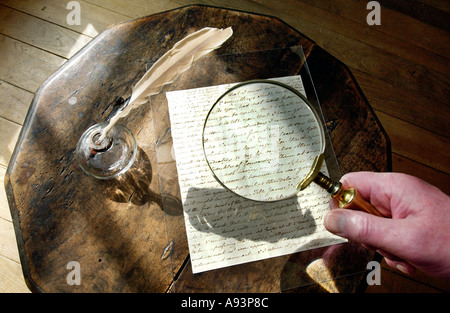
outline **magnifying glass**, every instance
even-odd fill
[[[325,189],[337,200],[341,208],[360,209],[379,216],[384,216],[360,195],[355,188],[343,189],[342,183],[333,181],[321,172],[324,161],[325,142],[325,131],[319,115],[305,97],[295,89],[280,82],[268,80],[254,80],[235,85],[223,94],[212,106],[205,120],[202,137],[204,154],[208,165],[214,177],[223,187],[240,196],[254,201],[269,202],[284,200],[295,196],[313,182]]]

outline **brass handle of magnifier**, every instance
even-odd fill
[[[337,200],[340,208],[352,209],[357,210],[362,210],[366,212],[377,216],[384,217],[374,206],[363,197],[357,189],[353,188],[343,189],[341,182],[334,182],[323,174],[319,172],[317,176],[314,180],[315,183],[324,188],[329,192],[331,196]]]
[[[298,185],[297,190],[303,190],[312,182],[314,182],[329,192],[331,196],[337,200],[340,208],[362,210],[366,212],[377,216],[384,217],[374,206],[363,197],[357,189],[353,188],[344,189],[340,182],[335,182],[320,172],[320,169],[324,161],[324,155],[322,154],[315,159],[311,170],[302,182]]]

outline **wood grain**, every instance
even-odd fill
[[[15,146],[21,130],[21,126],[6,119],[0,117],[0,132],[2,135],[0,138],[0,164],[6,166],[8,165],[11,156]]]
[[[387,131],[389,132],[391,140],[394,144],[393,152],[406,157],[417,161],[425,165],[431,166],[443,172],[448,173],[450,172],[450,154],[447,148],[450,144],[450,139],[446,137],[437,135],[428,131],[410,125],[406,122],[391,116],[384,113],[378,112],[377,115]]]
[[[432,167],[426,166],[407,158],[397,154],[393,153],[392,157],[393,159],[393,169],[397,172],[405,173],[416,176],[429,183],[436,186],[440,189],[447,194],[450,194],[450,175],[446,173],[439,171]]]
[[[34,93],[45,80],[49,76],[60,66],[67,60],[19,41],[0,34],[0,48],[3,52],[0,56],[0,66],[2,70],[0,74],[0,79],[27,91]]]
[[[0,5],[0,33],[27,43],[31,45],[65,58],[69,58],[74,55],[77,51],[86,45],[93,37],[90,37],[47,22],[32,16],[17,11],[4,6]],[[32,32],[28,30],[33,30]]]
[[[0,256],[0,267],[2,270],[0,273],[0,282],[1,280],[0,288],[0,292],[5,293],[17,292],[18,293],[28,293],[30,292],[26,285],[24,280],[20,263],[14,261],[1,255]]]
[[[3,103],[2,109],[0,112],[0,116],[12,122],[22,125],[24,121],[28,109],[33,97],[32,93],[19,88],[8,83],[0,80],[0,103]]]
[[[32,16],[62,27],[90,37],[94,37],[111,25],[122,21],[129,20],[131,17],[118,12],[114,12],[110,10],[106,10],[100,7],[95,3],[92,4],[85,1],[78,1],[83,19],[80,20],[80,25],[67,23],[67,14],[71,11],[67,9],[67,2],[56,0],[24,0],[20,1],[8,0],[0,0],[0,3],[17,11],[26,13]]]

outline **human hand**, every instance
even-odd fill
[[[408,274],[413,274],[416,268],[434,276],[450,278],[450,197],[435,187],[415,177],[404,174],[392,173],[357,172],[344,175],[341,180],[344,188],[354,187],[374,206],[384,215],[389,218],[378,217],[364,212],[345,209],[336,209],[336,203],[331,204],[332,210],[325,215],[324,224],[327,230],[335,234],[360,243],[370,249],[375,249],[384,256],[388,265]]]

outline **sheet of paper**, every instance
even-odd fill
[[[296,197],[276,202],[264,203],[244,199],[223,188],[215,179],[208,166],[203,153],[202,138],[203,125],[208,112],[215,101],[233,85],[228,84],[218,86],[170,92],[166,94],[168,101],[172,136],[184,213],[188,241],[193,272],[195,273],[278,256],[339,243],[345,240],[330,233],[323,226],[323,216],[329,209],[329,195],[313,183]],[[291,86],[304,94],[303,86],[300,75],[274,79]],[[326,174],[326,166],[321,170]]]

